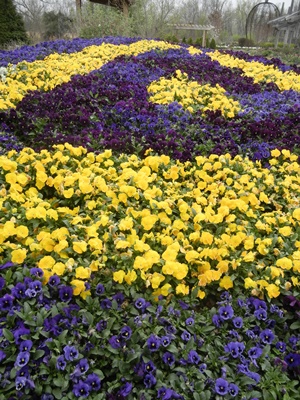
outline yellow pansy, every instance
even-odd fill
[[[66,265],[65,264],[61,262],[58,262],[54,264],[51,270],[53,275],[54,274],[61,276],[62,275],[63,275],[66,269]]]
[[[286,237],[287,236],[293,235],[291,234],[293,233],[291,227],[289,226],[285,226],[281,228],[279,228],[278,232],[282,235]]]
[[[227,290],[233,287],[233,282],[231,278],[229,277],[231,276],[225,276],[220,280],[219,285],[220,287],[225,289],[226,290]]]
[[[158,217],[155,215],[150,215],[143,217],[141,220],[141,224],[146,231],[151,230],[156,222],[158,221]]]
[[[126,274],[123,270],[120,270],[113,273],[113,279],[114,281],[120,283],[118,284],[122,284]]]
[[[275,298],[279,296],[280,294],[280,290],[278,286],[274,284],[269,284],[269,285],[265,287],[265,288],[267,292],[269,297],[271,298]]]
[[[18,237],[22,238],[26,238],[28,236],[29,232],[28,228],[25,226],[23,225],[19,225],[21,226],[16,227],[15,232]]]
[[[250,277],[248,277],[244,279],[244,285],[246,289],[251,288],[257,288],[257,282],[253,281]]]
[[[173,242],[175,243],[170,244],[164,252],[163,251],[162,258],[166,261],[172,261],[176,260],[180,246],[178,242]]]
[[[125,282],[130,285],[137,279],[137,275],[135,271],[133,270],[129,270],[131,271],[128,271],[124,277]]]
[[[195,260],[199,257],[199,253],[198,252],[194,250],[192,250],[188,251],[185,255],[185,258],[187,262],[190,262]]]
[[[11,252],[11,260],[13,263],[22,264],[26,258],[27,252],[27,250],[25,249],[16,249]]]
[[[40,268],[44,270],[51,270],[54,265],[56,261],[55,260],[52,256],[45,256],[40,260],[39,260],[38,264],[39,268]]]
[[[84,279],[88,279],[90,277],[91,273],[91,272],[90,268],[87,268],[80,266],[75,269],[75,277],[77,278]]]
[[[131,230],[133,227],[134,223],[132,218],[127,216],[127,217],[121,220],[120,219],[119,225],[119,229],[122,231]]]
[[[189,293],[189,286],[186,285],[182,283],[181,283],[176,286],[176,294],[179,295],[188,295]]]
[[[69,283],[74,287],[73,290],[74,295],[79,295],[85,291],[86,290],[85,283],[84,281],[78,279],[74,279]]]
[[[86,252],[87,248],[87,243],[83,241],[79,241],[81,242],[73,242],[73,246],[72,244],[73,249],[76,253],[81,254],[85,252]]]
[[[298,208],[294,210],[292,214],[293,218],[294,218],[298,221],[300,221],[300,208]]]
[[[165,279],[165,276],[159,273],[155,272],[149,277],[151,284],[151,285],[153,289],[157,289],[160,285]]]
[[[60,240],[59,243],[54,246],[53,249],[56,253],[60,253],[63,250],[68,247],[68,243],[67,240]]]
[[[290,270],[293,266],[293,261],[286,257],[284,257],[279,259],[276,262],[276,266],[280,267],[285,270]]]

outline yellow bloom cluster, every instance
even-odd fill
[[[245,60],[236,58],[227,54],[223,54],[218,51],[213,51],[215,52],[206,53],[211,59],[219,62],[223,66],[231,68],[239,68],[244,72],[245,76],[253,78],[255,83],[269,83],[274,82],[278,87],[280,91],[289,90],[300,91],[300,75],[290,71],[283,72],[277,68],[271,65],[265,65],[259,62],[253,61],[250,62]]]
[[[85,48],[80,52],[68,54],[61,54],[55,53],[48,56],[44,59],[35,61],[31,63],[24,61],[19,63],[15,66],[8,66],[7,74],[5,82],[0,81],[0,110],[14,107],[29,91],[38,90],[48,91],[61,84],[69,81],[71,77],[77,74],[86,74],[94,70],[98,69],[106,63],[121,55],[137,55],[153,49],[165,50],[173,48],[179,48],[179,45],[172,45],[164,41],[142,40],[128,45],[121,45],[103,44],[99,46],[90,46]]]
[[[295,156],[286,151],[272,150],[271,169],[264,169],[259,164],[240,157],[220,156],[198,157],[192,162],[181,163],[163,155],[146,154],[143,160],[134,155],[114,157],[109,150],[97,155],[67,144],[54,146],[53,151],[42,150],[39,154],[28,148],[18,153],[12,151],[0,158],[0,264],[10,260],[14,263],[40,267],[45,272],[45,282],[55,273],[74,286],[76,295],[86,296],[85,285],[91,274],[103,270],[116,282],[152,289],[155,295],[168,295],[170,291],[183,296],[193,291],[202,299],[210,289],[224,288],[251,289],[257,294],[277,297],[282,290],[299,286],[300,262],[300,167]]]
[[[196,81],[190,81],[187,74],[177,70],[174,77],[167,79],[163,77],[157,81],[153,81],[147,88],[148,92],[151,94],[150,101],[160,104],[167,104],[176,101],[192,113],[197,110],[201,109],[204,113],[207,110],[220,110],[223,115],[228,118],[233,118],[241,109],[239,102],[234,100],[226,95],[226,91],[220,86],[218,84],[214,87],[209,84],[201,85]]]

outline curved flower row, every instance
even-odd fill
[[[171,45],[164,42],[152,40],[143,40],[127,45],[117,45],[103,43],[101,46],[90,46],[86,47],[80,52],[65,54],[52,53],[44,59],[35,61],[31,63],[25,62],[21,62],[14,66],[8,66],[5,82],[0,82],[0,109],[5,109],[13,107],[22,99],[27,92],[37,90],[48,91],[61,84],[68,82],[73,75],[80,74],[85,74],[91,71],[98,69],[107,62],[120,55],[133,55],[148,51],[154,48],[159,49],[178,48],[178,46]]]
[[[109,151],[97,155],[66,144],[57,146],[52,153],[43,149],[39,154],[30,149],[0,157],[1,206],[0,247],[0,262],[35,265],[44,271],[45,283],[54,273],[75,287],[75,294],[86,297],[89,293],[85,285],[94,271],[106,268],[116,282],[153,289],[155,295],[168,295],[170,291],[185,295],[192,291],[202,299],[208,290],[219,287],[229,289],[233,287],[251,289],[256,293],[276,297],[283,291],[299,286],[300,258],[299,226],[300,216],[299,193],[299,167],[296,156],[284,151],[272,150],[271,169],[266,169],[245,159],[223,156],[197,157],[195,162],[179,163],[166,156],[148,155],[142,160],[135,156],[121,156],[117,158]]]
[[[232,100],[225,95],[225,90],[218,85],[214,88],[208,84],[200,86],[196,81],[189,81],[186,73],[182,74],[180,70],[176,70],[176,76],[170,79],[161,78],[157,81],[153,81],[147,89],[151,96],[149,100],[158,104],[169,104],[176,101],[186,109],[192,113],[197,110],[204,112],[208,110],[220,110],[223,116],[230,118],[234,117],[241,109],[237,101]]]
[[[255,83],[264,82],[270,83],[272,82],[276,84],[281,91],[287,90],[291,90],[300,91],[300,75],[292,71],[281,71],[276,67],[272,65],[265,65],[257,61],[253,61],[249,62],[235,57],[227,54],[223,54],[218,51],[205,53],[213,59],[211,60],[216,60],[222,65],[231,68],[237,68],[242,69],[245,75],[249,77],[253,78]]]
[[[10,64],[17,64],[22,61],[33,62],[37,60],[41,60],[53,53],[63,54],[64,53],[69,54],[81,51],[83,48],[90,46],[98,46],[107,43],[115,45],[128,45],[141,39],[137,38],[132,38],[122,37],[108,36],[103,38],[91,38],[93,39],[76,38],[69,40],[59,39],[61,40],[41,42],[35,45],[27,45],[11,50],[0,50],[0,67],[6,67]]]

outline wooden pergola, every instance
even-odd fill
[[[118,9],[123,12],[127,17],[129,9],[129,8],[133,3],[134,0],[88,0],[92,3],[100,4],[102,5],[114,7]],[[82,0],[76,0],[76,10],[79,14],[82,6]]]
[[[283,43],[286,44],[291,43],[295,38],[295,40],[300,38],[300,10],[291,14],[282,16],[269,22],[269,23],[276,31],[275,47],[279,46],[278,45],[279,39],[283,33]]]
[[[207,32],[213,30],[214,28],[214,26],[210,25],[206,25],[190,24],[184,23],[186,24],[168,24],[168,26],[170,26],[174,28],[176,30],[192,30],[201,31],[203,32],[202,43],[202,47],[206,47],[206,38]]]

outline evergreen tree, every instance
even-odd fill
[[[0,48],[10,43],[15,42],[24,42],[24,43],[28,42],[28,38],[25,30],[24,23],[21,15],[17,13],[16,7],[13,2],[13,0],[0,0]]]
[[[62,38],[66,32],[67,33],[70,30],[71,26],[71,21],[69,17],[60,11],[58,12],[51,11],[49,12],[45,12],[43,16],[44,26],[45,26],[44,39],[47,40],[55,38]]]

